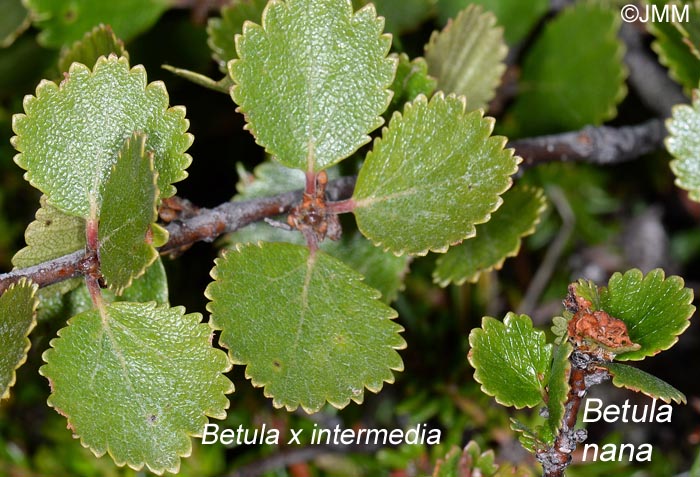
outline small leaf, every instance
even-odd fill
[[[550,377],[548,383],[548,400],[547,405],[549,417],[547,423],[552,436],[558,435],[563,423],[565,411],[565,406],[570,388],[569,381],[569,377],[571,369],[571,365],[569,358],[573,350],[572,344],[564,341],[561,345],[557,346],[553,354],[553,358]],[[548,442],[549,446],[554,442]]]
[[[67,77],[60,85],[42,80],[35,95],[24,98],[24,113],[13,116],[13,129],[17,135],[12,138],[13,145],[19,152],[14,161],[27,172],[24,177],[48,196],[48,202],[63,212],[85,218],[89,217],[92,196],[100,203],[99,192],[100,186],[106,179],[125,140],[136,130],[148,135],[146,147],[154,152],[154,164],[158,174],[158,186],[164,199],[176,193],[173,183],[186,178],[185,169],[192,160],[184,151],[192,144],[192,136],[185,132],[188,126],[183,107],[168,108],[168,95],[162,82],[147,83],[145,70],[140,66],[130,69],[126,58],[100,57],[92,71],[80,63],[73,63]]]
[[[459,12],[471,4],[480,5],[486,10],[494,13],[498,19],[498,23],[504,27],[504,35],[508,45],[514,45],[522,41],[538,22],[549,11],[550,5],[549,0],[531,0],[527,1],[517,0],[437,0],[438,16],[441,24],[445,24],[449,19],[457,16]]]
[[[693,290],[685,287],[682,278],[675,276],[665,278],[663,270],[657,269],[650,272],[645,276],[636,268],[623,274],[616,273],[610,278],[607,289],[600,290],[601,308],[614,317],[623,321],[627,327],[631,341],[641,346],[640,350],[623,353],[616,356],[616,360],[640,360],[647,356],[652,356],[673,346],[677,341],[679,336],[689,325],[689,320],[696,308],[691,304],[693,300]]]
[[[402,109],[404,104],[412,101],[420,94],[430,97],[436,88],[437,81],[428,74],[428,66],[424,58],[420,57],[410,60],[406,53],[402,53],[397,56],[393,54],[398,59],[396,75],[392,84],[391,89],[393,93],[389,109],[384,114],[385,118],[390,117],[394,110]]]
[[[15,371],[26,361],[28,351],[31,345],[28,335],[36,324],[36,314],[37,300],[35,296],[38,287],[27,280],[23,279],[8,288],[0,297],[0,351],[0,401],[10,396],[10,388],[14,385],[16,377]]]
[[[474,225],[488,221],[491,213],[499,207],[502,201],[499,196],[512,185],[510,175],[516,171],[519,158],[514,157],[511,149],[504,150],[505,137],[490,137],[494,119],[482,117],[481,111],[465,112],[465,101],[463,97],[447,96],[438,93],[429,101],[420,95],[415,102],[407,104],[403,116],[397,112],[375,143],[360,171],[353,197],[358,228],[374,243],[398,255],[405,253],[423,255],[430,251],[445,251],[448,247],[476,234]]]
[[[125,0],[113,1],[73,0],[69,2],[50,0],[25,0],[25,4],[29,7],[35,26],[42,30],[38,37],[40,43],[44,46],[56,48],[79,40],[84,33],[100,23],[109,24],[120,37],[126,40],[150,28],[171,4],[164,0]]]
[[[74,42],[70,48],[64,48],[61,53],[58,63],[58,67],[61,72],[65,72],[69,71],[70,65],[75,62],[90,66],[94,65],[97,60],[100,56],[108,56],[112,54],[129,58],[128,52],[126,50],[123,41],[117,38],[110,26],[101,24],[97,26],[83,36],[81,40]]]
[[[682,86],[689,97],[691,90],[698,87],[698,81],[700,81],[700,61],[694,54],[691,46],[684,41],[684,34],[678,23],[665,21],[651,21],[646,23],[646,27],[655,38],[651,46],[658,56],[659,62],[668,68],[670,77]],[[689,8],[688,22],[697,22],[700,11],[697,2],[690,2],[684,3],[683,8]],[[650,3],[656,5],[659,9],[663,9],[667,2],[663,0],[651,0]],[[677,3],[672,5],[679,6]]]
[[[246,117],[248,129],[255,135],[257,142],[284,165],[308,171],[320,171],[347,157],[370,140],[368,134],[383,123],[381,114],[389,104],[391,94],[389,90],[395,71],[395,61],[386,57],[392,40],[382,33],[383,21],[377,17],[373,6],[369,5],[353,14],[350,0],[329,2],[325,0],[276,0],[269,3],[263,15],[263,26],[247,23],[237,41],[239,58],[229,63],[229,73],[236,84],[232,90],[232,97]]]
[[[188,456],[193,448],[189,436],[201,436],[208,417],[224,418],[229,404],[225,394],[233,391],[232,383],[222,374],[230,368],[224,353],[213,348],[210,343],[212,332],[208,325],[200,323],[201,314],[185,314],[182,307],[170,308],[152,303],[145,304],[122,302],[104,305],[103,309],[87,311],[72,318],[43,356],[46,363],[39,372],[50,380],[52,392],[47,403],[68,419],[68,426],[97,457],[109,452],[117,465],[127,465],[138,470],[145,465],[158,475],[166,471],[177,473],[181,457]]]
[[[209,19],[207,24],[208,44],[213,53],[213,57],[222,72],[227,73],[227,62],[238,57],[235,42],[235,36],[242,33],[244,21],[250,21],[260,24],[262,13],[269,0],[233,0],[221,8],[221,17],[213,17]]]
[[[688,196],[696,202],[700,202],[700,91],[695,90],[692,106],[688,105],[676,105],[672,111],[672,118],[667,120],[666,124],[669,134],[665,142],[667,150],[675,159],[671,161],[670,166],[676,177],[675,183],[679,187],[689,192]]]
[[[499,467],[495,463],[494,451],[488,450],[482,453],[478,444],[474,441],[469,441],[465,448],[461,449],[455,446],[451,449],[443,459],[438,459],[432,477],[462,477],[477,476],[490,477],[494,476]]]
[[[361,283],[361,275],[319,250],[312,256],[306,247],[280,243],[241,246],[218,259],[212,273],[215,280],[204,293],[211,301],[208,306],[213,326],[223,329],[219,342],[228,349],[233,364],[246,364],[246,374],[255,386],[264,387],[265,395],[273,398],[273,406],[294,410],[300,405],[308,412],[317,412],[327,401],[338,409],[346,406],[350,401],[363,402],[363,387],[377,393],[385,382],[394,382],[393,370],[403,370],[403,363],[396,350],[406,346],[399,333],[403,329],[392,320],[397,312],[377,300],[380,293]]]
[[[429,43],[425,47],[425,57],[429,67],[429,73],[438,79],[438,89],[448,93],[454,93],[466,96],[469,109],[485,108],[490,100],[495,96],[495,92],[506,69],[505,60],[508,49],[503,39],[503,28],[496,26],[496,17],[490,12],[485,12],[477,5],[471,5],[458,15],[454,21],[450,20],[442,31],[432,33]]]
[[[154,246],[146,241],[146,235],[151,225],[157,218],[156,202],[158,198],[155,174],[153,168],[153,153],[145,150],[146,136],[140,133],[135,133],[132,137],[126,140],[121,150],[102,191],[103,203],[99,215],[99,242],[100,268],[107,285],[118,294],[131,283],[132,279],[143,274],[144,270],[159,256]]]
[[[669,404],[673,401],[679,404],[686,404],[686,398],[684,394],[666,382],[648,373],[637,368],[622,364],[621,363],[603,363],[602,366],[608,369],[613,378],[612,382],[615,386],[628,389],[642,393],[654,399],[660,399]]]
[[[536,406],[542,403],[546,385],[548,381],[552,356],[552,346],[546,343],[544,332],[535,330],[529,317],[525,315],[519,315],[509,312],[503,322],[490,317],[483,317],[482,327],[473,329],[469,336],[470,347],[469,362],[475,368],[474,379],[480,383],[483,392],[494,397],[500,404],[519,408]]]
[[[450,248],[446,253],[438,258],[433,276],[434,281],[444,287],[450,283],[460,285],[466,281],[473,283],[477,281],[482,272],[501,268],[506,258],[516,256],[519,250],[522,238],[533,233],[546,206],[546,202],[542,189],[523,186],[515,186],[503,195],[503,205],[495,212],[487,223],[476,226],[476,236],[465,241],[461,244]]]
[[[624,51],[623,45],[617,34],[620,22],[619,10],[604,7],[593,2],[582,2],[566,9],[547,25],[524,59],[520,84],[520,93],[511,109],[510,127],[516,129],[519,135],[528,136],[580,129],[589,124],[598,125],[616,115],[616,106],[626,95],[625,79],[627,74],[622,60]]]
[[[30,20],[29,13],[23,4],[21,0],[3,0],[2,5],[2,15],[0,18],[0,48],[6,48],[10,46],[18,36],[28,28],[31,24]]]
[[[40,207],[36,213],[34,221],[30,223],[25,232],[25,239],[27,246],[17,252],[12,259],[13,265],[18,268],[27,268],[77,251],[85,248],[85,219],[65,214],[46,202],[46,197],[42,196],[40,200]],[[47,294],[47,290],[63,294],[80,284],[80,279],[71,279],[50,286],[40,291],[42,295]]]

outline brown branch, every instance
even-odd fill
[[[662,148],[666,132],[662,119],[651,119],[644,123],[633,126],[612,127],[608,126],[593,127],[589,126],[579,131],[516,140],[509,143],[507,147],[512,147],[523,159],[522,167],[527,168],[538,164],[550,162],[585,162],[600,165],[609,165],[633,160]]]
[[[167,243],[159,249],[160,253],[174,253],[199,241],[211,242],[223,234],[235,231],[254,222],[285,213],[301,199],[303,191],[299,190],[268,197],[237,202],[228,202],[211,209],[202,208],[197,210],[196,214],[183,220],[176,220],[170,223],[166,227],[170,235]],[[47,286],[67,279],[82,276],[94,268],[95,257],[83,251],[77,251],[68,255],[51,260],[35,266],[0,274],[0,295],[11,285],[23,277],[28,278],[41,287]],[[334,201],[350,198],[354,189],[356,177],[344,177],[328,183],[327,191],[328,199]]]

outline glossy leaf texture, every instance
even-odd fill
[[[696,202],[700,202],[700,90],[695,90],[692,105],[676,105],[672,111],[672,117],[666,123],[669,134],[665,142],[667,150],[674,158],[669,165],[676,177],[675,182],[678,187],[688,191],[688,196]]]
[[[651,21],[646,23],[646,27],[655,38],[651,48],[657,53],[660,63],[668,68],[669,76],[683,87],[686,94],[690,95],[691,91],[697,87],[700,80],[700,59],[694,54],[692,42],[688,42],[684,33],[685,25],[672,21]],[[683,8],[687,8],[689,13],[687,21],[694,29],[700,25],[700,9],[697,2],[689,1],[677,10],[682,13]],[[658,9],[662,9],[668,2],[660,0],[650,0],[649,3],[655,5]]]
[[[207,25],[208,43],[214,58],[223,74],[227,72],[227,62],[238,57],[236,50],[235,36],[242,33],[244,21],[249,21],[260,24],[263,11],[269,0],[233,0],[221,8],[220,17],[213,17],[209,19]]]
[[[403,286],[403,279],[408,270],[411,258],[405,255],[400,257],[387,253],[376,247],[357,231],[347,228],[339,241],[325,240],[320,245],[321,250],[341,260],[364,276],[364,283],[379,290],[385,303],[390,303],[395,300]],[[298,190],[304,182],[304,173],[297,169],[287,168],[275,162],[267,161],[257,166],[251,174],[240,166],[238,173],[241,179],[237,185],[239,193],[233,200],[243,200],[269,196],[293,190]],[[271,242],[284,242],[302,245],[307,243],[300,232],[282,229],[263,222],[258,222],[247,226],[226,236],[227,247],[234,248],[239,244],[253,244],[260,241]],[[330,178],[335,177],[335,169],[329,169]]]
[[[27,280],[23,279],[8,288],[0,297],[0,401],[10,396],[10,388],[14,385],[16,377],[15,371],[25,362],[31,345],[28,335],[36,325],[36,312],[37,301],[35,295],[38,287]]]
[[[482,453],[478,444],[474,441],[469,441],[463,450],[455,446],[447,453],[443,459],[438,459],[432,477],[461,477],[474,476],[493,477],[496,473],[499,467],[495,462],[495,456],[493,450],[488,450]]]
[[[324,0],[272,0],[264,10],[262,26],[247,22],[237,41],[238,59],[229,62],[229,72],[235,84],[232,90],[232,97],[246,117],[247,127],[256,138],[257,142],[284,165],[308,171],[320,171],[347,157],[370,140],[368,134],[383,123],[381,113],[388,107],[391,95],[389,90],[394,78],[396,61],[387,57],[392,38],[382,33],[384,20],[377,17],[373,6],[369,5],[354,13],[349,0],[329,2]]]
[[[107,56],[114,54],[121,57],[130,58],[126,50],[123,41],[116,37],[112,29],[109,25],[99,25],[85,33],[81,39],[73,43],[70,47],[64,48],[61,52],[58,62],[58,67],[61,72],[67,72],[74,61],[92,67],[100,56]]]
[[[14,161],[26,171],[25,178],[47,195],[49,203],[64,212],[84,218],[89,217],[91,202],[101,203],[99,192],[110,171],[125,140],[136,130],[149,136],[145,147],[154,152],[154,164],[158,174],[158,187],[163,198],[171,196],[176,192],[173,183],[186,178],[185,168],[192,162],[185,150],[192,144],[192,136],[186,132],[189,125],[182,107],[168,108],[168,94],[162,82],[147,83],[146,73],[141,65],[130,69],[127,58],[100,57],[92,71],[82,64],[73,63],[66,79],[59,85],[49,81],[42,81],[37,88],[36,96],[26,96],[24,102],[25,113],[13,116],[14,137],[11,142],[19,152]]]
[[[663,270],[657,269],[650,272],[645,276],[637,268],[623,274],[615,273],[610,279],[607,287],[600,290],[600,307],[612,316],[621,320],[626,324],[631,341],[642,346],[639,350],[623,353],[616,356],[615,360],[640,360],[648,356],[652,356],[673,346],[677,341],[679,336],[689,325],[689,319],[696,309],[692,304],[693,290],[685,287],[682,278],[675,276],[665,277]]]
[[[490,118],[483,118],[481,111],[466,112],[465,98],[451,95],[446,97],[439,92],[429,102],[424,95],[406,105],[403,115],[396,113],[375,143],[360,171],[353,197],[357,224],[362,233],[376,244],[397,255],[408,254],[424,255],[429,251],[445,251],[448,247],[476,234],[475,224],[486,222],[502,202],[500,195],[510,187],[512,174],[516,171],[519,160],[510,149],[504,149],[505,137],[491,137],[494,121]]]
[[[546,26],[524,59],[519,87],[520,92],[511,109],[505,126],[512,134],[531,136],[578,129],[590,124],[598,125],[616,115],[616,107],[626,95],[625,79],[627,74],[623,61],[624,47],[617,35],[620,23],[620,11],[594,3],[581,2],[564,10]]]
[[[544,332],[535,330],[528,316],[508,313],[503,321],[488,317],[483,318],[482,327],[473,329],[469,336],[469,362],[475,368],[474,379],[480,383],[483,392],[495,398],[500,404],[519,408],[536,406],[541,403],[545,394],[545,387],[549,380],[552,357],[552,345],[546,344]]]
[[[147,238],[147,234],[157,218],[156,204],[158,200],[158,192],[153,164],[153,152],[145,150],[146,136],[140,133],[136,133],[126,140],[104,185],[102,193],[103,203],[99,215],[98,237],[100,261],[100,269],[107,285],[118,294],[131,284],[132,279],[143,274],[146,268],[156,260],[159,254]]]
[[[443,255],[438,258],[432,280],[444,287],[451,283],[459,285],[467,281],[475,283],[483,272],[501,268],[506,258],[517,255],[521,244],[522,238],[533,233],[546,207],[546,201],[542,189],[526,186],[518,185],[503,194],[503,205],[495,211],[488,222],[476,226],[476,236],[466,240],[461,244],[452,247]]]
[[[171,308],[150,303],[118,302],[88,311],[71,318],[67,327],[63,328],[43,356],[46,363],[39,371],[50,381],[52,392],[47,403],[67,418],[70,429],[98,456],[109,453],[117,465],[126,465],[139,470],[145,465],[156,474],[179,471],[180,457],[188,456],[192,449],[191,436],[201,436],[208,416],[222,419],[229,404],[225,394],[233,391],[233,385],[223,374],[231,367],[224,353],[210,345],[212,330],[207,324],[201,324],[201,314],[185,314],[182,307]]]
[[[608,370],[612,376],[612,382],[614,386],[630,389],[634,391],[640,392],[654,399],[660,399],[669,404],[673,401],[679,404],[684,404],[687,402],[684,394],[666,382],[642,370],[626,365],[612,362],[602,364]]]
[[[425,49],[425,58],[428,64],[430,74],[438,80],[437,88],[446,93],[454,93],[466,96],[468,109],[485,108],[493,97],[506,69],[505,60],[508,49],[503,38],[503,28],[497,25],[497,20],[493,13],[484,11],[476,5],[472,5],[459,13],[455,20],[450,20],[442,31],[433,33]]]
[[[300,406],[308,412],[316,412],[327,402],[338,408],[344,407],[352,400],[359,403],[363,401],[365,387],[373,392],[378,392],[385,382],[394,382],[393,371],[403,370],[403,363],[396,350],[406,347],[400,334],[402,327],[395,323],[396,312],[378,300],[379,293],[361,282],[361,276],[338,260],[320,251],[312,255],[306,247],[283,243],[262,243],[258,245],[242,245],[217,260],[212,275],[215,280],[206,290],[212,326],[222,329],[220,343],[227,348],[233,363],[246,365],[246,375],[256,387],[264,387],[265,395],[272,398],[274,406],[293,410]]]
[[[539,20],[547,14],[550,5],[548,0],[531,0],[527,1],[517,0],[436,0],[439,21],[444,24],[451,18],[455,18],[462,10],[473,4],[482,6],[484,10],[493,12],[498,20],[498,24],[504,27],[504,35],[508,45],[513,45],[525,39],[526,35],[534,28]]]
[[[405,103],[413,101],[421,94],[430,97],[435,90],[438,82],[433,77],[428,74],[428,65],[423,57],[419,57],[412,60],[404,53],[396,54],[391,55],[398,58],[396,75],[392,84],[391,89],[393,93],[389,109],[384,114],[384,118],[389,118],[393,112],[402,108]]]
[[[100,23],[109,24],[120,37],[128,40],[134,36],[150,28],[171,4],[165,0],[129,0],[109,1],[73,0],[69,2],[50,0],[24,0],[31,13],[35,26],[42,30],[38,37],[39,41],[43,46],[55,48],[67,45],[80,39],[84,33]]]
[[[29,224],[25,232],[25,241],[27,245],[16,253],[12,259],[13,265],[18,268],[26,268],[84,249],[86,244],[85,219],[65,214],[46,202],[46,196],[41,196],[40,201],[40,206],[35,215],[35,220]],[[50,290],[57,292],[65,293],[79,284],[81,279],[71,279],[50,286],[41,290],[42,295]]]
[[[571,344],[567,342],[564,342],[554,349],[550,378],[548,384],[548,396],[547,407],[548,413],[547,424],[551,435],[556,436],[559,432],[562,426],[565,412],[565,406],[570,388],[569,379],[571,368],[570,356],[573,351]]]

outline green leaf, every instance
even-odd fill
[[[213,57],[222,72],[227,73],[227,62],[238,57],[235,42],[235,36],[242,33],[244,21],[251,21],[260,24],[263,11],[269,0],[234,0],[221,8],[221,17],[213,17],[209,19],[207,24],[208,44],[213,53]]]
[[[700,203],[700,91],[695,90],[692,106],[688,105],[676,105],[672,111],[672,117],[666,123],[669,134],[665,142],[667,150],[676,158],[669,164],[676,177],[675,182],[678,187],[688,191],[690,199]]]
[[[552,356],[552,345],[546,344],[544,332],[535,330],[529,317],[525,315],[519,315],[509,312],[503,322],[490,317],[483,317],[482,327],[473,329],[469,336],[470,349],[469,354],[469,362],[475,368],[474,379],[481,384],[482,392],[494,397],[500,404],[519,408],[536,406],[542,403],[546,385],[549,379]]]
[[[98,238],[101,271],[107,285],[118,294],[131,283],[132,279],[142,274],[148,266],[156,260],[158,253],[146,237],[149,228],[157,219],[156,203],[158,199],[158,193],[153,165],[153,153],[145,150],[146,136],[140,133],[135,133],[132,137],[126,140],[121,150],[102,191],[103,202],[99,217],[99,231]]]
[[[501,268],[506,258],[518,255],[522,238],[533,233],[546,207],[546,201],[542,189],[525,186],[515,186],[503,195],[503,205],[493,213],[490,222],[476,226],[476,236],[465,241],[461,244],[450,248],[447,253],[438,258],[433,276],[434,281],[444,287],[450,283],[460,285],[466,281],[475,283],[482,272]]]
[[[73,317],[43,355],[46,364],[39,371],[50,381],[52,392],[47,403],[68,419],[69,428],[98,456],[108,453],[118,465],[126,464],[135,469],[141,469],[144,465],[157,474],[167,471],[177,473],[181,457],[188,456],[193,448],[189,436],[201,436],[208,416],[224,419],[229,402],[225,395],[233,390],[232,383],[222,374],[231,367],[224,353],[211,347],[212,329],[201,322],[201,315],[196,313],[185,315],[182,307],[170,308],[152,303],[145,304],[121,302],[106,305],[100,310],[95,309]]]
[[[248,129],[255,135],[257,142],[284,165],[308,171],[320,171],[347,157],[370,140],[368,133],[384,123],[380,115],[388,107],[391,95],[389,88],[394,78],[395,61],[386,57],[392,40],[390,36],[382,34],[383,20],[377,17],[373,6],[369,5],[353,14],[350,0],[330,2],[323,0],[273,0],[266,6],[262,26],[246,23],[242,36],[237,37],[237,48],[240,58],[229,63],[229,73],[236,84],[232,90],[232,97],[246,117]]]
[[[461,449],[455,446],[447,454],[444,459],[439,459],[433,472],[432,477],[460,477],[475,476],[492,477],[499,468],[495,463],[495,458],[493,450],[488,450],[482,453],[478,444],[474,441],[469,441],[465,448]]]
[[[14,385],[16,377],[15,372],[26,360],[29,349],[31,345],[28,335],[36,324],[36,311],[37,301],[35,295],[38,287],[27,280],[23,279],[8,288],[0,297],[0,351],[0,401],[10,396],[10,388]]]
[[[631,341],[642,346],[639,350],[623,353],[616,356],[616,360],[639,360],[667,349],[677,342],[679,336],[689,325],[689,320],[696,308],[691,304],[693,300],[693,290],[685,287],[682,278],[675,276],[665,278],[663,270],[657,269],[650,272],[645,276],[636,268],[623,274],[615,273],[610,279],[607,287],[600,290],[601,308],[612,316],[621,320],[626,324]]]
[[[98,59],[93,71],[78,62],[72,65],[66,79],[59,85],[49,81],[41,81],[35,95],[24,98],[24,113],[13,116],[13,129],[17,135],[12,138],[12,143],[19,152],[14,161],[27,171],[25,178],[47,195],[49,203],[64,212],[84,218],[89,217],[91,200],[102,202],[99,196],[100,186],[106,179],[125,140],[136,130],[148,135],[146,147],[154,152],[154,164],[158,174],[158,185],[162,199],[174,195],[176,189],[170,184],[186,178],[185,170],[192,158],[184,152],[192,143],[192,136],[186,132],[188,125],[183,107],[168,108],[168,95],[162,82],[147,84],[146,73],[141,65],[130,69],[127,59],[111,56]]]
[[[380,138],[376,140],[359,174],[353,198],[358,226],[362,233],[376,244],[398,255],[405,253],[422,255],[430,251],[445,251],[448,247],[476,234],[474,224],[486,222],[501,203],[500,195],[512,185],[510,175],[516,171],[519,158],[514,157],[511,149],[504,150],[505,137],[490,137],[494,121],[490,118],[483,118],[481,111],[465,112],[465,98],[438,94],[429,101],[420,95],[415,102],[407,104],[403,114],[396,113]]]
[[[522,41],[538,22],[549,11],[549,0],[531,0],[527,1],[517,0],[437,0],[438,17],[441,23],[445,24],[449,19],[457,16],[459,12],[471,4],[480,5],[486,10],[493,12],[496,16],[499,24],[503,26],[505,39],[509,45],[514,45]]]
[[[25,232],[25,239],[27,246],[17,252],[12,259],[13,265],[18,268],[27,268],[74,252],[85,248],[86,243],[85,220],[81,218],[65,214],[46,202],[46,196],[41,196],[40,201],[40,207],[36,213],[34,221],[30,223]],[[42,295],[53,292],[64,293],[76,287],[80,283],[80,279],[71,279],[50,286],[40,291]]]
[[[423,57],[419,57],[412,60],[404,53],[397,55],[393,54],[391,55],[398,58],[396,75],[392,84],[391,89],[393,93],[389,109],[383,115],[388,118],[395,110],[402,109],[405,103],[413,101],[418,95],[422,94],[428,97],[431,96],[437,85],[437,81],[428,74],[428,65]]]
[[[166,0],[130,0],[108,1],[80,0],[65,1],[47,0],[24,0],[31,12],[35,26],[42,30],[38,38],[41,45],[49,47],[58,47],[69,44],[80,39],[84,33],[100,23],[111,25],[117,35],[126,40],[150,28],[171,4]]]
[[[684,41],[684,32],[678,23],[663,21],[651,21],[646,23],[646,27],[655,38],[651,48],[657,53],[660,63],[668,68],[670,77],[682,86],[689,97],[691,90],[697,87],[700,80],[700,61],[695,55],[691,46]],[[684,4],[689,10],[688,20],[694,23],[698,21],[700,10],[695,2],[688,2]],[[654,0],[649,2],[654,4],[659,8],[663,8],[667,1]]]
[[[679,404],[686,404],[686,398],[684,394],[666,382],[648,373],[637,368],[622,364],[621,363],[603,363],[602,366],[608,369],[613,378],[612,382],[615,386],[628,389],[642,393],[654,399],[660,399],[669,404],[673,401]]]
[[[622,60],[624,51],[623,43],[617,37],[620,21],[620,11],[592,3],[582,2],[566,9],[547,25],[530,50],[524,60],[519,88],[521,92],[512,107],[509,128],[516,130],[519,135],[530,136],[579,129],[589,124],[598,125],[616,116],[616,106],[626,95],[625,79],[627,74]]]
[[[112,54],[129,58],[128,52],[126,50],[123,41],[117,38],[110,26],[100,24],[87,33],[78,41],[74,42],[70,48],[64,48],[61,52],[58,62],[58,67],[61,72],[67,72],[73,62],[78,62],[91,67],[97,61],[100,56],[108,56]]]
[[[425,47],[425,57],[428,64],[430,74],[438,79],[438,89],[448,93],[454,93],[466,96],[469,109],[485,108],[493,97],[506,69],[505,60],[508,49],[503,39],[503,28],[496,26],[496,17],[490,12],[484,12],[479,6],[471,5],[458,15],[454,21],[450,21],[442,31],[432,33],[429,43]]]
[[[5,48],[11,45],[18,36],[29,27],[30,23],[29,13],[20,0],[0,0],[0,10],[3,14],[0,17],[0,48]]]
[[[548,383],[548,400],[547,404],[548,414],[547,424],[552,435],[557,436],[562,426],[565,412],[565,406],[570,388],[569,381],[569,377],[571,369],[571,365],[569,358],[573,350],[572,345],[566,341],[557,347],[553,353],[553,358],[550,377]],[[553,444],[553,441],[547,444]]]
[[[341,409],[351,401],[362,402],[365,388],[377,393],[385,382],[394,382],[393,370],[401,371],[404,365],[396,350],[404,348],[406,344],[399,334],[403,328],[391,320],[397,313],[377,300],[379,293],[361,282],[361,276],[338,260],[320,251],[312,255],[306,247],[282,243],[263,243],[258,245],[244,245],[216,260],[216,266],[211,273],[215,280],[206,290],[212,325],[223,330],[219,341],[228,349],[233,363],[246,365],[246,374],[255,386],[264,387],[265,395],[273,398],[273,406],[294,410],[300,405],[308,412],[317,412],[326,401]]]

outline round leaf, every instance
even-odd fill
[[[616,106],[626,95],[625,79],[627,74],[623,62],[624,46],[617,36],[620,22],[619,10],[605,7],[594,2],[581,2],[565,10],[547,25],[528,53],[523,63],[519,88],[521,92],[512,108],[511,126],[521,135],[528,136],[580,129],[589,124],[598,125],[615,116]]]
[[[501,203],[500,195],[512,185],[510,175],[516,171],[518,160],[510,149],[504,150],[505,137],[490,137],[494,121],[490,118],[483,118],[481,111],[465,112],[465,101],[463,97],[447,96],[438,93],[429,101],[422,94],[412,103],[407,104],[403,115],[396,113],[380,138],[376,140],[359,174],[353,198],[358,226],[362,233],[376,244],[398,255],[405,253],[423,255],[430,251],[445,251],[447,247],[475,235],[475,224],[486,222]]]
[[[232,90],[232,97],[247,118],[247,127],[255,136],[258,143],[285,165],[307,171],[320,171],[350,155],[370,140],[368,133],[384,123],[380,115],[388,106],[392,94],[388,91],[395,74],[395,60],[387,57],[392,37],[382,34],[383,20],[377,17],[373,5],[368,5],[353,14],[350,0],[333,1],[321,0],[272,0],[266,8],[261,26],[251,23],[245,23],[242,36],[237,37],[237,50],[240,58],[229,62],[229,73],[236,84]]]
[[[601,365],[608,369],[613,378],[612,383],[618,387],[623,387],[635,391],[640,392],[654,399],[660,399],[667,403],[674,401],[679,404],[687,402],[684,394],[666,382],[648,373],[637,368],[622,364],[621,363],[604,363]]]
[[[213,326],[223,329],[219,342],[227,348],[234,364],[246,364],[246,374],[255,386],[264,386],[265,396],[272,397],[274,406],[294,410],[300,405],[308,412],[316,412],[327,402],[341,409],[352,400],[359,403],[363,400],[365,388],[377,393],[385,382],[394,382],[392,370],[403,370],[403,363],[396,350],[406,346],[399,334],[403,329],[392,320],[397,313],[378,300],[379,293],[361,282],[362,276],[334,258],[318,250],[313,256],[306,247],[284,243],[263,243],[259,245],[245,245],[217,260],[211,275],[216,279],[206,290]]]
[[[52,392],[47,403],[68,419],[69,428],[98,456],[109,453],[117,464],[139,469],[145,465],[155,473],[178,472],[180,457],[189,456],[192,448],[190,436],[201,436],[207,421],[207,416],[224,419],[229,402],[225,395],[233,390],[232,383],[222,374],[231,367],[224,353],[210,345],[212,329],[201,322],[201,314],[185,314],[182,307],[170,308],[149,303],[118,302],[74,316],[43,355],[46,364],[39,371],[50,380]]]
[[[657,269],[650,272],[645,276],[636,268],[623,274],[616,273],[611,277],[608,286],[600,290],[600,307],[610,315],[623,321],[627,327],[631,341],[642,346],[639,350],[616,355],[616,360],[640,360],[647,356],[651,356],[669,348],[678,341],[678,337],[689,325],[689,320],[696,308],[691,304],[693,300],[693,290],[684,287],[684,281],[678,276],[665,277],[663,270]]]
[[[158,198],[158,194],[153,166],[153,154],[145,150],[146,135],[136,133],[126,141],[118,156],[117,161],[104,185],[102,195],[104,202],[99,213],[99,239],[100,268],[107,285],[118,294],[131,283],[132,279],[141,275],[145,270],[159,255],[152,244],[147,242],[146,236],[150,226],[157,218],[156,202]]]
[[[678,105],[673,108],[672,117],[666,124],[670,135],[666,140],[666,146],[668,150],[675,158],[670,164],[672,170],[676,177],[675,183],[679,187],[689,192],[689,198],[700,203],[700,91],[695,90],[692,106],[688,105]]]
[[[183,107],[168,108],[168,95],[162,82],[147,83],[145,70],[140,65],[130,69],[126,58],[100,57],[92,71],[82,64],[73,63],[66,79],[59,85],[49,81],[41,81],[35,96],[26,96],[24,102],[25,113],[13,116],[13,128],[16,135],[11,141],[20,154],[15,156],[15,162],[27,171],[25,178],[47,195],[50,203],[62,211],[84,218],[89,217],[91,200],[101,201],[99,194],[101,184],[105,181],[125,140],[136,130],[149,136],[145,147],[154,152],[154,164],[158,174],[158,186],[164,199],[175,194],[175,189],[171,184],[186,178],[185,169],[192,159],[184,152],[192,143],[192,136],[186,133],[188,124]]]
[[[430,74],[437,78],[438,82],[437,88],[447,93],[455,93],[467,97],[469,109],[485,108],[490,100],[495,96],[496,89],[506,68],[504,61],[508,50],[503,39],[503,27],[496,27],[496,17],[490,12],[484,12],[479,6],[471,5],[464,10],[440,32],[434,32],[425,48],[425,58],[428,64]]]
[[[503,195],[503,205],[492,216],[490,222],[476,226],[476,236],[465,241],[461,244],[450,248],[445,255],[438,258],[433,276],[434,281],[444,287],[450,283],[461,284],[468,281],[473,283],[477,281],[481,273],[493,269],[500,269],[507,257],[516,256],[519,250],[522,238],[533,233],[547,204],[542,189],[520,186],[515,186]]]
[[[496,401],[505,406],[514,406],[519,409],[525,407],[533,407],[542,403],[549,376],[552,357],[552,346],[546,343],[544,332],[535,330],[528,316],[508,313],[503,322],[490,317],[483,317],[482,327],[473,329],[469,336],[470,349],[469,356],[470,364],[475,368],[474,379],[479,382],[484,393],[495,397]]]
[[[59,47],[80,39],[84,33],[100,23],[109,24],[120,37],[128,39],[149,28],[169,6],[169,2],[165,0],[130,0],[108,1],[82,0],[61,1],[51,0],[25,0],[25,4],[29,7],[36,26],[42,30],[38,38],[42,45],[50,47]]]
[[[16,377],[15,372],[26,360],[31,343],[27,337],[36,324],[36,315],[35,311],[37,304],[35,296],[37,289],[36,285],[23,279],[19,282],[11,285],[0,297],[0,400],[9,397],[10,389],[14,384]]]

